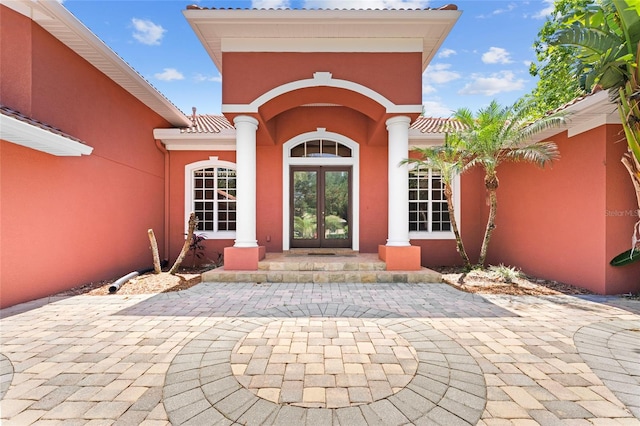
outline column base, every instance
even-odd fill
[[[421,270],[421,247],[417,246],[393,246],[379,245],[379,251],[378,249],[379,258],[386,263],[386,271],[417,271]]]
[[[249,247],[245,248],[235,247],[228,247],[224,248],[224,270],[229,271],[258,271],[258,262],[265,258],[266,252],[265,246],[258,246],[256,247]]]

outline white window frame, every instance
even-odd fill
[[[449,231],[410,231],[409,236],[410,240],[446,240],[455,239],[455,235],[452,229]],[[452,184],[454,211],[455,220],[460,231],[460,214],[461,208],[460,185],[460,176],[459,174],[454,177]],[[431,205],[432,201],[429,201],[429,221],[431,221]],[[417,166],[412,164],[410,171],[414,170]],[[434,169],[428,168],[430,173]],[[409,179],[409,174],[406,178]]]
[[[203,160],[188,164],[185,167],[185,235],[188,231],[188,219],[192,211],[194,211],[194,182],[193,175],[194,171],[207,168],[223,168],[236,170],[236,164],[231,162],[219,160],[218,157],[211,157],[207,160]],[[197,235],[202,235],[207,239],[235,239],[236,235],[236,231],[196,231]]]

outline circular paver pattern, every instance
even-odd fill
[[[0,354],[0,401],[4,396],[9,388],[13,378],[14,372],[13,366],[11,362],[4,354]]]
[[[237,343],[231,354],[231,368],[238,382],[254,394],[269,401],[303,407],[328,408],[337,408],[371,403],[390,396],[403,389],[413,378],[417,370],[418,363],[416,351],[406,340],[393,331],[371,321],[356,319],[298,318],[274,321],[251,332]]]
[[[398,318],[398,314],[377,310],[360,309],[356,306],[344,304],[311,304],[307,305],[288,305],[280,318],[260,316],[258,312],[254,318],[234,318],[221,321],[211,329],[196,336],[177,353],[168,369],[163,390],[163,403],[170,422],[181,425],[222,424],[266,425],[274,424],[311,425],[327,424],[342,425],[367,424],[431,424],[476,425],[485,409],[487,392],[483,372],[473,357],[461,346],[448,336],[432,327],[428,322],[409,318]],[[355,312],[381,330],[393,331],[413,348],[418,362],[416,373],[406,386],[389,396],[372,402],[336,408],[308,408],[281,402],[276,403],[260,397],[241,384],[233,373],[231,359],[234,349],[238,350],[252,333],[289,318],[303,319],[305,311],[320,315],[309,319],[325,318],[336,323],[339,337],[342,328],[349,330],[349,322],[354,317],[342,318],[321,315],[335,311],[342,312]]]
[[[636,418],[640,418],[640,368],[638,361],[638,354],[640,354],[640,323],[636,321],[620,321],[609,321],[591,324],[582,328],[575,333],[574,340],[579,353],[585,362],[615,395],[623,402]]]

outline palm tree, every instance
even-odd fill
[[[616,102],[628,145],[628,152],[624,155],[622,162],[629,173],[635,188],[639,215],[640,213],[640,3],[634,0],[603,0],[599,3],[591,5],[583,10],[573,11],[559,19],[563,25],[554,34],[550,42],[551,45],[575,47],[576,51],[574,62],[575,74],[583,81],[587,90],[599,88],[609,91],[611,99]],[[632,254],[634,248],[640,249],[640,220],[634,226],[632,241]]]
[[[497,191],[499,184],[497,169],[500,164],[506,161],[524,161],[543,166],[548,162],[559,157],[559,150],[554,142],[530,142],[531,136],[565,121],[561,115],[550,115],[532,123],[529,119],[532,107],[531,103],[519,102],[509,107],[502,107],[494,100],[487,107],[479,109],[475,116],[468,108],[461,108],[454,112],[453,118],[461,123],[464,129],[450,135],[451,142],[465,150],[469,167],[476,165],[482,167],[485,173],[484,182],[488,195],[489,213],[478,264],[484,265],[491,236],[494,229],[497,209]]]
[[[444,194],[447,201],[450,223],[456,239],[456,248],[461,257],[466,268],[470,268],[471,264],[463,243],[459,230],[454,212],[453,194],[452,185],[454,178],[463,171],[468,162],[466,152],[459,144],[459,139],[452,140],[447,133],[444,146],[437,146],[413,149],[418,157],[404,160],[401,164],[413,164],[417,167],[431,168],[439,170],[444,188]]]

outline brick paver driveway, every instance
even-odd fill
[[[144,296],[81,296],[37,301],[3,310],[1,323],[0,376],[1,417],[3,425],[57,424],[72,425],[263,424],[312,425],[404,424],[567,425],[607,424],[640,425],[640,302],[611,298],[477,296],[460,292],[443,284],[202,284],[183,292]]]

